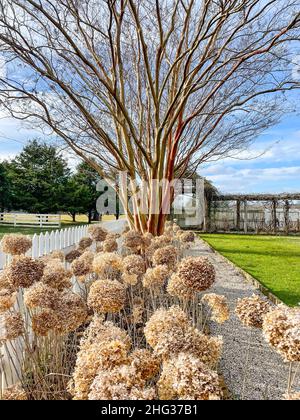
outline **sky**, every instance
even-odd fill
[[[205,164],[200,170],[200,174],[211,180],[221,193],[267,193],[300,192],[300,116],[290,116],[284,118],[281,123],[267,130],[264,134],[257,138],[249,150],[239,155],[239,160],[231,158],[216,162]],[[19,121],[9,118],[0,117],[0,160],[10,159],[20,152],[28,140],[38,137],[43,138],[41,133],[23,126]],[[65,152],[65,157],[69,159],[70,166],[74,165],[74,158]]]

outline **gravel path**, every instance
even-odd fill
[[[288,364],[283,363],[282,358],[267,345],[263,338],[260,330],[246,328],[242,325],[234,314],[234,309],[238,298],[249,297],[254,293],[259,294],[261,293],[251,284],[247,282],[240,272],[236,269],[219,254],[215,252],[203,241],[199,240],[191,250],[189,250],[189,255],[197,256],[201,255],[206,256],[210,259],[216,268],[217,280],[212,290],[215,293],[225,295],[228,300],[233,314],[228,322],[221,326],[215,323],[211,323],[210,330],[213,335],[222,335],[224,340],[224,350],[220,368],[228,388],[234,398],[247,400],[275,400],[282,399],[282,395],[286,392],[289,368]],[[247,354],[250,354],[249,358],[247,380],[244,382]],[[298,374],[294,389],[300,391],[300,374]]]

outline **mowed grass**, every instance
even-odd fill
[[[16,227],[9,225],[0,225],[0,240],[5,234],[18,233],[16,234],[32,235],[41,233],[50,232],[58,228],[54,228],[24,227]],[[68,215],[62,215],[61,221],[62,219],[61,229],[84,225],[88,223],[88,217],[85,215],[80,215],[76,216],[76,223],[72,222],[72,217]],[[103,221],[108,221],[115,220],[115,216],[107,215],[102,218]]]
[[[246,235],[220,234],[201,234],[201,238],[208,242],[211,246],[238,266],[243,269],[259,281],[281,300],[291,306],[297,306],[300,302],[300,237],[250,236]]]

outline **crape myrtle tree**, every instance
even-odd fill
[[[296,45],[299,40],[300,0],[66,0],[2,0],[0,7],[0,49],[2,68],[0,73],[1,105],[13,116],[49,130],[67,143],[69,147],[96,170],[100,175],[113,182],[117,171],[128,172],[130,193],[118,190],[131,227],[158,235],[163,232],[166,218],[164,212],[165,202],[171,194],[167,184],[157,187],[157,182],[165,179],[171,182],[175,177],[179,177],[189,168],[197,169],[203,162],[233,155],[246,148],[250,141],[291,109],[288,104],[288,93],[300,85],[291,77]],[[147,183],[148,211],[142,211],[137,192],[143,180]],[[126,205],[128,195],[133,199],[133,206]]]

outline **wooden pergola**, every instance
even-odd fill
[[[247,217],[248,215],[248,202],[267,202],[271,203],[272,211],[272,220],[273,230],[275,234],[277,231],[277,210],[279,202],[284,202],[284,215],[285,231],[288,235],[289,231],[289,223],[290,219],[289,215],[291,207],[291,201],[295,201],[300,200],[300,193],[283,193],[281,194],[235,194],[215,195],[211,198],[213,202],[236,202],[236,228],[238,231],[241,230],[241,211],[242,205],[245,216],[244,219],[244,224],[243,228],[245,233],[249,232],[248,231]],[[207,215],[206,213],[206,218],[210,218],[209,211]],[[211,207],[207,205],[207,210]]]

